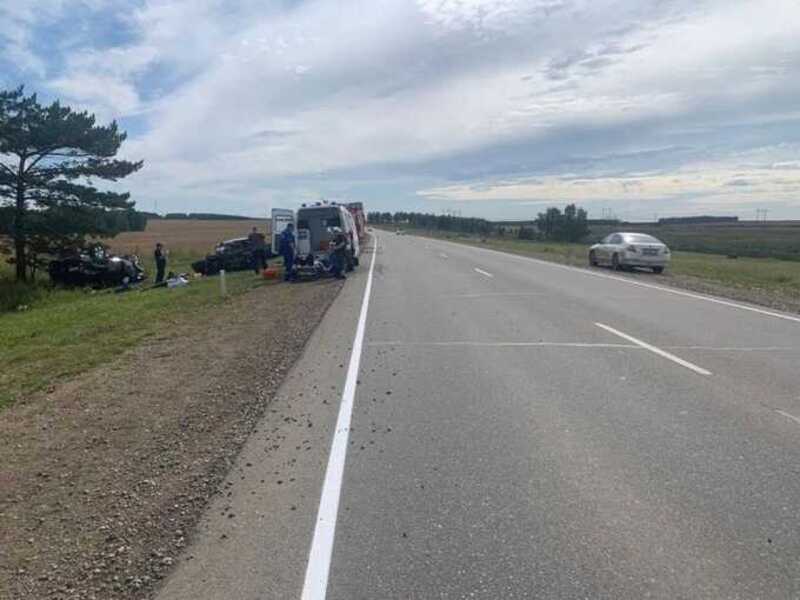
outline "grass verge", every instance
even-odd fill
[[[227,300],[220,295],[219,278],[213,277],[194,280],[185,288],[168,289],[164,288],[151,289],[148,281],[134,291],[116,295],[112,290],[57,289],[43,284],[27,286],[20,292],[6,292],[8,297],[15,293],[29,307],[25,310],[0,313],[0,408],[10,405],[29,394],[48,387],[57,381],[84,371],[110,359],[146,338],[163,335],[182,318],[200,319]],[[227,274],[227,290],[230,297],[269,283],[248,271]],[[168,269],[176,272],[187,271],[193,254],[172,255]],[[6,279],[0,286],[9,289],[17,286]],[[151,265],[145,264],[150,275],[154,272]]]

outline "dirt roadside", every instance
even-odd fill
[[[218,492],[226,472],[341,286],[337,282],[325,281],[307,284],[266,286],[231,300],[223,311],[201,315],[140,346],[116,360],[4,411],[0,417],[0,597],[12,599],[127,599],[148,597],[157,581],[166,575],[211,496]]]

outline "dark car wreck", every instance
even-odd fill
[[[192,263],[192,268],[195,272],[205,275],[213,275],[224,269],[227,272],[247,270],[253,268],[253,249],[251,241],[246,237],[242,237],[221,242],[216,248],[214,253],[206,256],[206,258]],[[271,253],[267,247],[265,259],[271,257]]]
[[[109,254],[105,246],[97,243],[88,246],[83,250],[63,254],[49,263],[48,270],[52,283],[70,286],[110,287],[114,286],[135,284],[146,279],[146,275],[136,256],[118,256]]]

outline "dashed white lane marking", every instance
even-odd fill
[[[448,257],[448,255],[444,253],[440,253],[439,256],[444,259],[447,259]]]
[[[800,317],[776,312],[730,301],[715,297],[698,294],[676,289],[634,280],[629,278],[610,275],[583,268],[576,267],[495,250],[459,244],[442,240],[436,240],[440,243],[454,245],[461,247],[518,259],[543,265],[554,268],[558,268],[577,272],[585,275],[624,282],[628,284],[672,294],[717,304],[781,319],[800,323]]]
[[[354,400],[359,370],[374,269],[378,240],[376,235],[374,248],[346,378],[321,495],[316,524],[309,555],[302,595],[302,600],[325,600],[326,594],[340,497]]]
[[[776,412],[780,414],[785,417],[790,419],[798,424],[800,424],[800,418],[779,409],[772,409]]]
[[[595,323],[595,325],[611,333],[629,341],[656,354],[687,368],[699,374],[707,376],[711,375],[711,372],[661,349],[615,329],[607,325],[600,323]]]
[[[494,275],[488,272],[478,268],[474,268],[474,270],[478,273],[487,277],[492,278],[494,277]]]

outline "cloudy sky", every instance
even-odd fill
[[[117,119],[130,134],[123,154],[145,160],[145,169],[123,182],[142,210],[209,211],[254,215],[320,198],[364,200],[369,209],[443,211],[500,219],[528,218],[547,205],[578,202],[599,218],[608,210],[629,220],[688,214],[734,214],[753,219],[757,208],[768,208],[770,218],[800,218],[800,2],[794,0],[129,0],[1,0],[0,5],[0,88],[25,84],[28,91],[95,112],[103,120]]]

